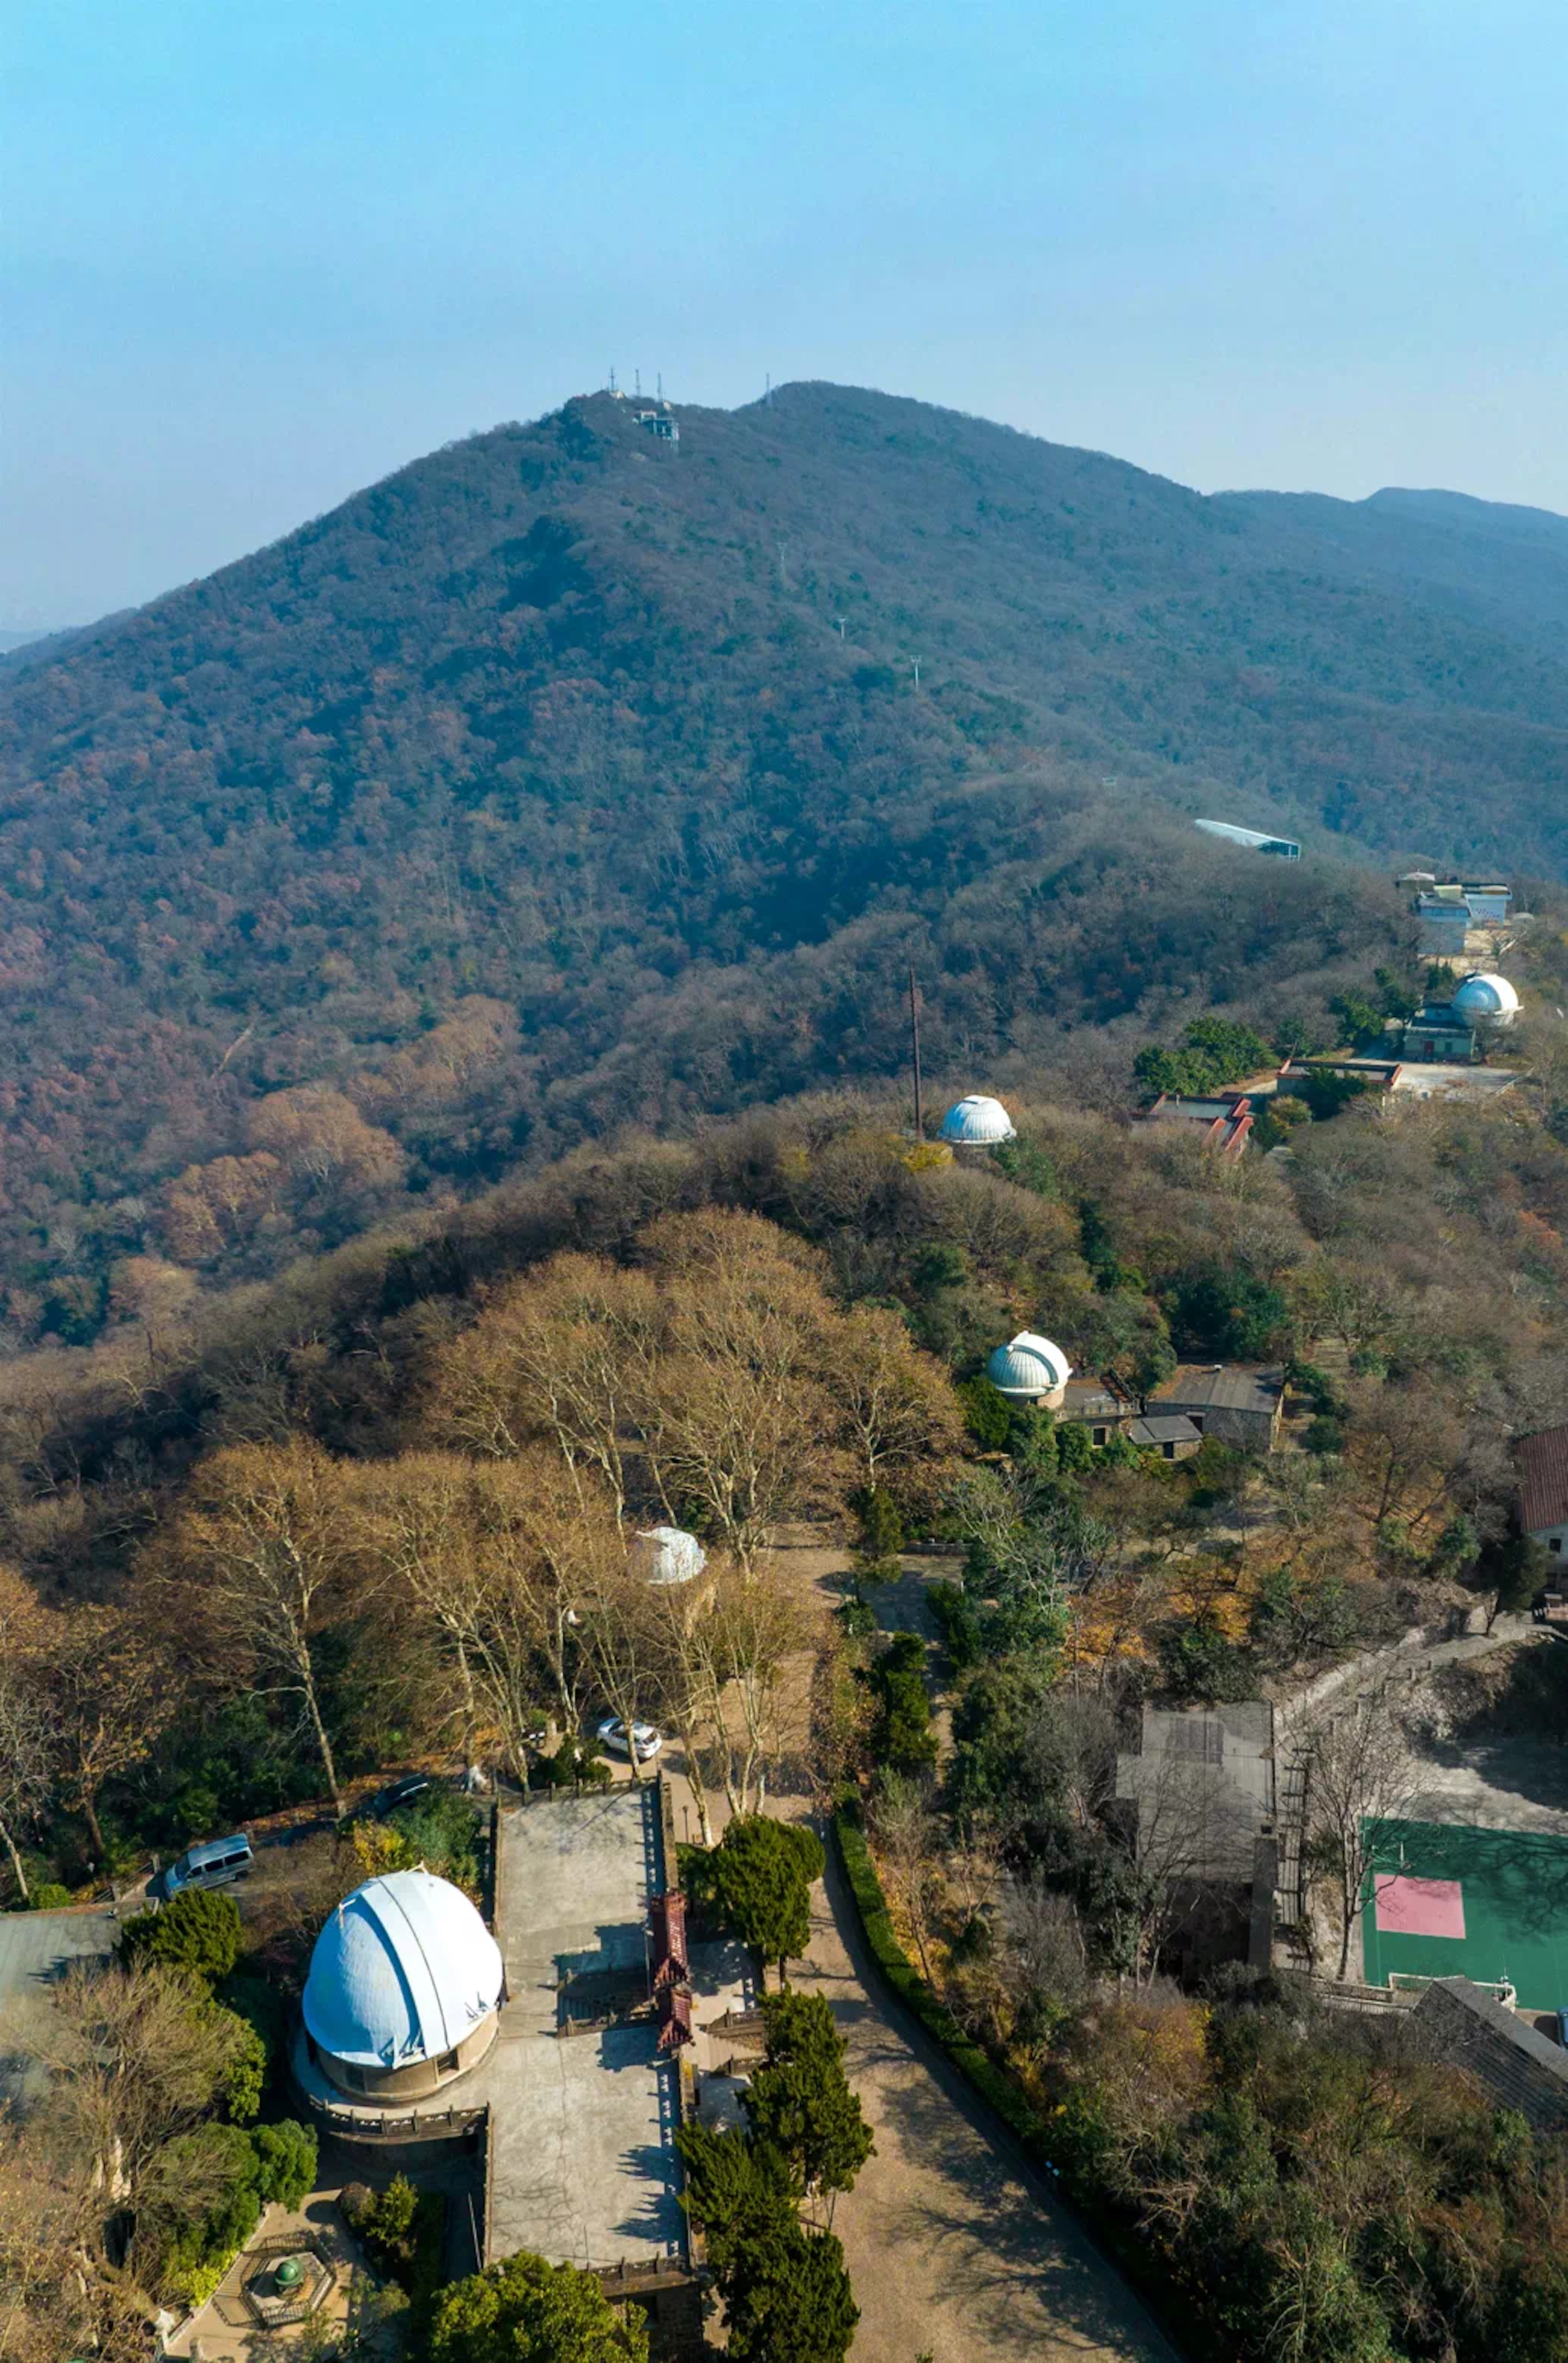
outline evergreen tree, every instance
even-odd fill
[[[429,2345],[431,2363],[646,2363],[648,2346],[646,2324],[635,2309],[623,2319],[609,2302],[596,2276],[568,2264],[550,2264],[536,2255],[520,2253],[443,2290],[436,2298]]]
[[[800,2191],[834,2197],[850,2190],[874,2146],[857,2098],[847,2083],[843,2066],[845,2045],[824,1997],[787,1992],[763,1998],[767,2056],[752,2079],[744,2101],[753,2136],[786,2159]]]
[[[766,1960],[778,1960],[781,1976],[788,1958],[803,1954],[810,1937],[810,1889],[826,1866],[821,1843],[810,1829],[755,1814],[732,1820],[711,1860],[715,1897],[726,1921]]]

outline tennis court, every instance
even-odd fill
[[[1484,1985],[1507,1980],[1515,1986],[1521,2009],[1541,2011],[1568,2007],[1568,1837],[1402,1820],[1381,1820],[1364,1823],[1372,1866],[1363,1889],[1364,1970],[1367,1984],[1386,1985],[1394,1972],[1432,1977],[1463,1975]]]

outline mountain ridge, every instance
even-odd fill
[[[101,1303],[116,1257],[170,1243],[161,1192],[215,1158],[254,1155],[262,1102],[316,1086],[346,1093],[415,1189],[459,1187],[626,1124],[657,1125],[898,1066],[904,968],[922,963],[933,1060],[998,1072],[1021,1060],[1125,1063],[1132,1039],[1211,999],[1321,1016],[1330,993],[1410,944],[1386,869],[1408,857],[1568,866],[1568,667],[1552,641],[1568,594],[1552,539],[1521,570],[1513,527],[1441,524],[1302,494],[1201,494],[1123,462],[898,397],[807,383],[732,413],[679,405],[679,443],[657,441],[629,402],[599,394],[427,454],[252,556],[0,671],[0,1244],[28,1307],[73,1270]],[[1189,829],[1198,812],[1286,829],[1312,855],[1295,880],[1239,866]],[[443,1100],[418,1046],[453,1022],[489,1029],[490,1049]],[[312,1243],[368,1217],[288,1204]]]

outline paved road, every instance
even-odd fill
[[[856,2363],[913,2363],[928,2351],[938,2363],[1179,2363],[1175,2350],[1120,2276],[1097,2252],[1035,2174],[997,2147],[988,2113],[922,2029],[882,1993],[866,1951],[855,1908],[835,1862],[830,1860],[826,1890],[814,1903],[811,1955],[791,1981],[828,1996],[847,2043],[846,2068],[873,2130],[878,2150],[834,2216],[862,2313],[854,2348]]]

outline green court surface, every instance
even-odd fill
[[[1364,1822],[1372,1864],[1363,1892],[1363,1943],[1365,1981],[1385,1986],[1395,1972],[1428,1977],[1463,1975],[1480,1983],[1512,1982],[1521,2008],[1541,2011],[1568,2007],[1568,1837],[1398,1820]],[[1463,1934],[1417,1933],[1387,1925],[1397,1920],[1463,1925]],[[1384,1900],[1380,1925],[1374,1888]]]

